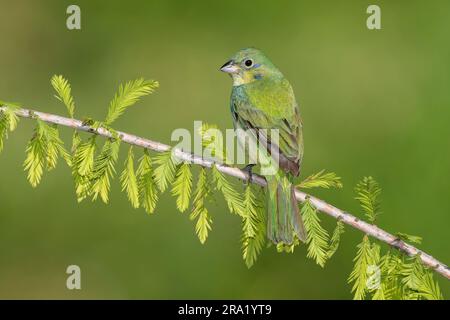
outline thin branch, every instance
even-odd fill
[[[447,266],[430,255],[405,242],[397,237],[372,224],[370,224],[342,210],[335,207],[320,199],[307,194],[297,189],[295,194],[298,201],[303,202],[308,198],[310,203],[320,211],[341,221],[401,251],[410,256],[419,254],[422,261],[425,266],[429,267],[446,278],[450,280],[450,270]],[[51,123],[73,128],[77,130],[99,135],[104,137],[113,138],[112,134],[107,130],[101,127],[97,129],[83,123],[82,121],[56,115],[25,109],[19,109],[15,111],[18,116],[26,118],[36,118]],[[244,180],[249,180],[248,173],[237,168],[224,165],[178,149],[174,149],[174,155],[181,160],[187,162],[209,168],[215,165],[220,172]],[[171,146],[134,135],[118,131],[119,136],[122,141],[126,143],[158,152],[164,152],[171,149]],[[251,182],[261,186],[266,186],[266,182],[265,178],[256,174],[252,174],[251,178]],[[6,108],[0,107],[0,111]]]

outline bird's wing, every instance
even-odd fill
[[[246,129],[252,129],[256,132],[258,141],[264,144],[275,159],[279,160],[279,165],[285,172],[290,172],[294,175],[298,175],[300,164],[303,154],[303,147],[302,126],[298,108],[293,95],[292,90],[289,85],[289,90],[281,90],[277,89],[264,92],[265,96],[254,99],[246,93],[237,95],[232,98],[231,105],[233,118],[237,126]],[[279,135],[278,143],[271,138],[270,129],[278,129]],[[293,96],[288,97],[283,96],[288,94]]]

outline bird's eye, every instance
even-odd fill
[[[244,61],[244,65],[249,68],[250,67],[253,65],[253,60],[249,59],[247,59]]]

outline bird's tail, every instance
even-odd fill
[[[281,242],[287,244],[292,244],[294,240],[294,235],[300,240],[304,242],[306,241],[306,233],[301,215],[299,211],[298,204],[295,196],[294,187],[288,175],[276,175],[271,177],[267,177],[268,187],[268,205],[267,234],[268,238],[274,243],[277,244]]]

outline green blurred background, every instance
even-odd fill
[[[52,95],[49,79],[54,74],[63,74],[72,84],[79,119],[86,116],[101,119],[119,83],[142,76],[160,81],[161,89],[127,112],[116,124],[116,128],[168,143],[173,129],[183,127],[192,130],[194,119],[217,124],[222,128],[232,127],[228,105],[231,80],[217,69],[229,56],[242,47],[255,46],[264,50],[292,83],[301,107],[304,120],[306,149],[303,172],[309,174],[324,168],[343,176],[344,190],[314,192],[328,201],[355,214],[361,214],[353,194],[353,187],[363,175],[373,175],[383,187],[383,214],[379,219],[380,225],[390,231],[421,235],[425,240],[420,247],[445,262],[450,263],[449,239],[450,137],[450,82],[449,1],[309,1],[12,1],[0,0],[0,98],[43,111],[65,114],[65,110]],[[111,204],[76,202],[69,170],[64,164],[45,176],[38,189],[31,189],[22,170],[25,146],[32,133],[33,121],[23,119],[18,129],[9,139],[0,158],[0,298],[230,298],[351,299],[350,287],[346,282],[361,233],[347,228],[338,252],[323,270],[305,256],[305,247],[299,247],[294,254],[279,254],[272,248],[264,250],[255,266],[248,270],[241,258],[239,218],[228,213],[222,199],[209,207],[214,219],[212,233],[204,246],[199,243],[188,215],[178,213],[171,195],[163,195],[153,216],[130,207],[116,180],[112,184]],[[80,265],[82,272],[82,291],[67,291],[65,268],[71,264]],[[81,7],[82,31],[68,31],[65,26],[67,5],[74,3]],[[371,31],[365,27],[368,4],[379,4],[382,11],[382,31]],[[445,297],[450,295],[449,283],[437,275]],[[324,216],[324,224],[330,231],[336,221]],[[127,148],[122,148],[120,165]],[[63,137],[69,137],[70,131],[64,130]]]

